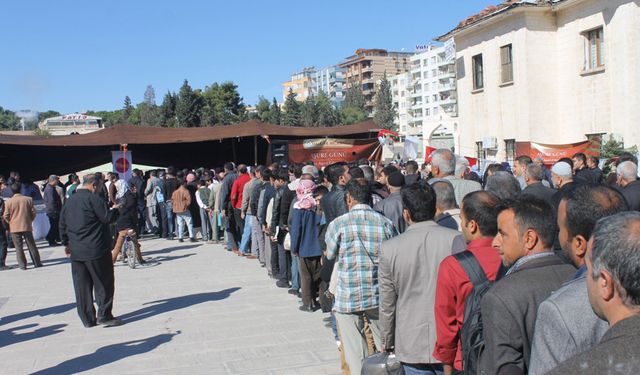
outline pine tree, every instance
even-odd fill
[[[268,122],[272,124],[279,125],[282,123],[282,117],[280,108],[275,97],[274,96],[271,107],[269,111],[269,117]]]
[[[339,118],[338,111],[335,109],[326,93],[321,90],[316,98],[316,126],[334,126],[339,124]]]
[[[126,96],[124,100],[123,110],[122,115],[121,122],[124,123],[129,123],[131,115],[133,114],[134,108],[131,103],[131,100],[129,96]]]
[[[167,92],[160,107],[160,122],[161,126],[166,127],[174,127],[177,125],[176,121],[176,114],[177,96],[175,93]]]
[[[140,123],[143,125],[158,125],[160,121],[159,116],[159,111],[155,101],[155,92],[154,88],[149,84],[146,89],[144,94],[144,98],[143,102],[139,104],[137,109],[139,113]]]
[[[339,116],[344,124],[351,124],[363,121],[366,117],[365,98],[363,94],[361,85],[355,84],[347,89],[344,102],[340,111],[340,116]]]
[[[308,96],[304,103],[301,106],[301,118],[302,126],[307,127],[313,127],[317,125],[318,117],[316,105],[316,100],[314,96]]]
[[[200,117],[202,106],[202,101],[200,95],[192,89],[187,80],[185,79],[178,95],[178,100],[176,106],[176,111],[177,125],[181,127],[192,127],[200,125]]]
[[[289,89],[289,92],[286,98],[284,105],[283,125],[292,126],[301,126],[301,107],[300,103],[296,99],[297,94],[293,93],[292,89]]]
[[[395,121],[397,117],[397,112],[393,104],[390,84],[386,77],[386,72],[380,83],[376,97],[374,115],[374,121],[380,126],[386,129],[392,129],[396,128]]]

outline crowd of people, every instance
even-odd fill
[[[145,262],[135,235],[147,234],[170,240],[219,243],[231,253],[259,263],[279,288],[300,299],[301,312],[323,311],[339,346],[343,374],[360,374],[367,365],[367,357],[379,352],[393,352],[407,374],[519,374],[640,373],[640,312],[640,186],[635,156],[625,153],[615,160],[615,170],[605,177],[596,158],[579,153],[546,167],[542,160],[519,155],[513,165],[491,164],[481,173],[448,149],[437,149],[422,169],[416,161],[372,167],[368,160],[335,163],[320,169],[310,163],[282,167],[278,164],[250,166],[228,162],[221,169],[183,169],[135,170],[127,182],[119,180],[117,174],[72,176],[65,187],[56,176],[49,176],[42,195],[51,227],[46,239],[52,247],[62,244],[70,255],[79,316],[85,326],[121,324],[111,313],[113,301],[113,263],[117,260],[124,236],[132,233],[140,263]],[[27,268],[22,246],[26,243],[35,267],[42,265],[29,226],[35,215],[33,201],[41,191],[12,172],[9,181],[0,180],[3,197],[12,197],[3,206],[4,227],[0,235],[4,249],[1,259],[4,264],[9,229],[21,269]],[[94,293],[98,312],[93,307]]]

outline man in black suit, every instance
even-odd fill
[[[548,373],[553,375],[592,374],[640,374],[640,356],[638,352],[640,343],[640,212],[624,212],[601,219],[596,226],[586,255],[587,273],[587,285],[589,300],[594,311],[600,318],[608,321],[610,327],[598,344],[590,350],[575,356]]]
[[[543,185],[544,173],[541,165],[532,163],[527,166],[524,177],[527,185],[521,194],[528,194],[544,201],[552,205],[553,201],[552,200],[556,190]]]
[[[480,368],[488,374],[526,374],[528,370],[534,326],[538,307],[550,294],[575,274],[575,268],[562,262],[552,251],[552,247],[556,230],[553,211],[548,203],[528,195],[523,195],[516,200],[506,201],[498,207],[498,233],[494,239],[493,246],[497,248],[505,265],[510,268],[505,277],[496,283],[485,295],[481,303],[485,343],[485,350],[481,358]]]

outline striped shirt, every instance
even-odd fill
[[[391,221],[375,211],[369,205],[359,204],[352,207],[350,211],[332,221],[328,226],[325,237],[327,256],[328,260],[337,258],[338,268],[338,277],[334,308],[336,312],[345,313],[359,312],[378,307],[379,298],[378,285],[378,255],[382,242],[397,234]]]

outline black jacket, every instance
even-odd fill
[[[280,205],[280,212],[279,225],[282,229],[282,227],[288,227],[289,218],[291,207],[293,201],[296,197],[296,192],[290,189],[289,185],[285,185],[282,194]]]
[[[111,251],[111,238],[109,224],[114,223],[119,215],[118,210],[110,210],[107,206],[106,202],[97,195],[85,189],[79,189],[67,201],[62,210],[59,227],[62,243],[71,247],[71,260],[85,261],[98,259]]]
[[[326,221],[328,225],[331,222],[336,218],[348,212],[348,209],[345,200],[345,187],[340,185],[334,185],[329,193],[326,193],[321,200],[320,204],[325,215]]]
[[[640,180],[637,180],[630,183],[621,189],[620,189],[622,194],[625,198],[629,206],[630,210],[640,211]]]
[[[43,197],[46,207],[46,211],[47,215],[55,216],[61,212],[62,204],[60,197],[57,192],[55,187],[49,184],[47,184],[44,191],[44,197]]]
[[[119,214],[118,218],[116,222],[116,230],[120,231],[126,229],[135,229],[138,227],[137,202],[136,195],[128,191],[124,196],[122,201],[122,205],[119,209]]]
[[[146,183],[141,177],[137,176],[133,176],[129,181],[129,184],[131,184],[135,186],[137,191],[136,198],[139,207],[145,207],[146,205],[145,198],[143,193],[145,190]]]
[[[486,347],[481,358],[481,367],[488,374],[502,375],[507,374],[526,374],[528,370],[536,315],[539,305],[565,282],[573,277],[576,271],[573,266],[565,264],[558,258],[554,256],[548,256],[530,260],[524,264],[517,270],[498,281],[484,296],[481,303],[483,324]]]
[[[250,202],[248,212],[249,214],[257,217],[258,213],[258,209],[259,199],[261,193],[265,188],[265,186],[269,183],[267,182],[261,181],[259,185],[258,185],[251,191]]]
[[[164,189],[164,195],[165,201],[167,201],[171,200],[172,194],[179,188],[180,184],[178,180],[174,177],[168,177],[163,181]]]

